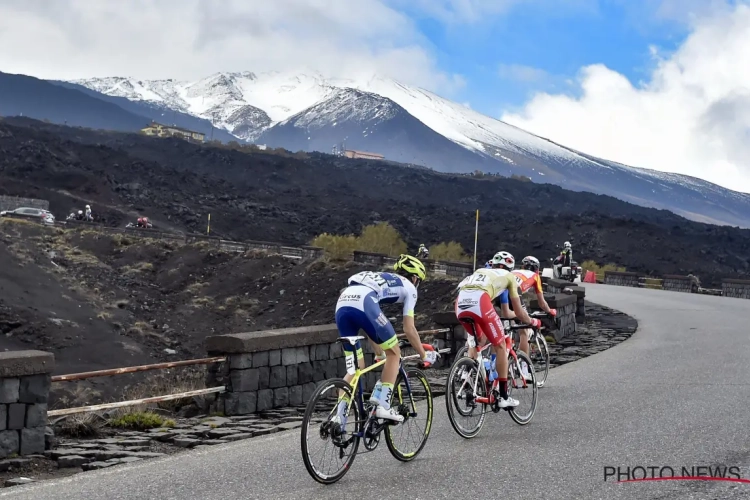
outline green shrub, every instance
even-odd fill
[[[351,259],[353,251],[357,250],[396,256],[406,252],[407,246],[398,231],[386,221],[377,224],[365,226],[359,236],[349,235],[334,235],[326,233],[317,236],[309,243],[313,246],[323,248],[327,257],[333,260],[347,260]]]
[[[167,421],[160,415],[150,412],[136,412],[123,415],[117,418],[110,420],[109,424],[111,427],[115,427],[142,431],[163,426]]]
[[[449,243],[442,242],[430,247],[430,258],[436,260],[442,261],[463,262],[467,262],[472,260],[471,256],[466,254],[460,243],[453,241],[447,242]]]
[[[581,264],[581,268],[584,276],[587,271],[591,271],[598,275],[603,275],[606,271],[610,271],[625,272],[626,268],[612,263],[606,264],[602,266],[598,265],[595,261],[591,260],[587,260]]]
[[[407,252],[407,245],[403,240],[399,232],[387,222],[383,222],[376,224],[364,227],[357,241],[357,249],[363,251],[384,254],[391,256],[397,256]]]
[[[358,242],[358,238],[353,235],[340,236],[324,233],[314,238],[311,242],[312,246],[323,248],[327,257],[334,260],[347,260],[351,259],[353,251],[357,249]]]

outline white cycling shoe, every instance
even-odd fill
[[[387,409],[383,408],[382,406],[378,406],[375,412],[375,416],[378,418],[398,422],[404,422],[404,417],[396,412],[393,408]]]
[[[498,397],[498,406],[501,408],[514,408],[518,406],[519,405],[519,401],[513,398],[509,397],[506,399],[501,398],[503,397]]]

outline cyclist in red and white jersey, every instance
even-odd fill
[[[511,349],[511,338],[505,334],[501,321],[494,308],[493,301],[506,291],[521,321],[536,326],[540,325],[539,320],[530,318],[522,308],[515,278],[507,268],[512,268],[514,261],[512,255],[500,251],[493,259],[493,269],[480,268],[458,285],[459,292],[455,305],[456,316],[468,333],[478,342],[483,335],[488,338],[496,355],[496,370],[498,374],[499,406],[505,408],[518,406],[519,402],[509,396],[507,391],[508,355],[507,349]],[[477,351],[470,342],[469,356],[475,357]]]

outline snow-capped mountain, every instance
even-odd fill
[[[431,92],[377,76],[359,80],[328,79],[312,70],[298,73],[219,73],[194,82],[167,80],[144,81],[121,77],[80,80],[73,82],[103,94],[152,103],[208,120],[243,140],[298,150],[330,152],[333,145],[345,144],[348,149],[358,149],[380,153],[390,160],[424,165],[439,171],[452,172],[480,171],[528,176],[535,182],[556,184],[569,189],[605,194],[645,206],[667,209],[694,220],[750,227],[750,195],[735,192],[696,178],[632,167],[593,157],[542,138],[443,98]]]

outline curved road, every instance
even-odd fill
[[[291,499],[385,498],[412,499],[474,498],[557,499],[667,499],[750,498],[750,484],[712,481],[604,482],[604,467],[672,467],[678,475],[682,467],[722,464],[739,467],[742,478],[750,478],[750,335],[750,302],[737,299],[587,284],[587,298],[637,317],[640,326],[633,337],[612,349],[552,370],[547,387],[540,390],[540,403],[531,425],[519,427],[504,413],[491,414],[478,438],[466,441],[454,433],[447,419],[443,398],[437,398],[433,429],[427,446],[417,460],[403,465],[392,458],[384,445],[356,459],[350,472],[338,484],[326,487],[315,483],[308,475],[301,460],[298,430],[80,475],[1,491],[0,497],[34,500],[82,500]]]

